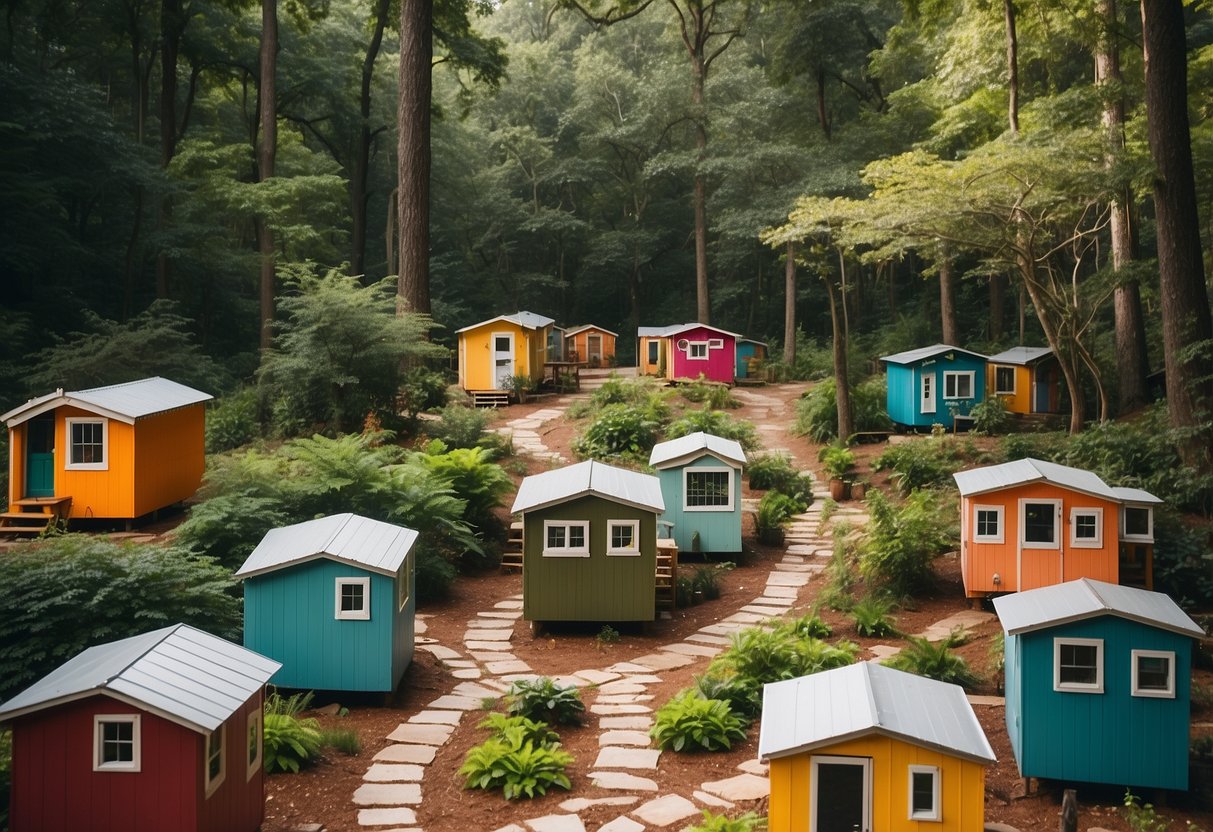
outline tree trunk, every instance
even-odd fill
[[[433,0],[402,0],[400,11],[400,56],[397,118],[398,130],[398,309],[429,314],[431,310],[429,263],[429,229],[431,160],[430,143],[432,72]]]
[[[819,67],[815,73],[816,89],[816,105],[819,124],[827,141],[831,141],[831,128],[826,105],[826,76],[824,67]]]
[[[783,356],[783,363],[789,367],[795,362],[796,347],[796,311],[797,289],[797,275],[795,259],[795,243],[790,241],[786,245],[785,276],[785,332]]]
[[[710,325],[710,300],[708,276],[707,243],[706,185],[702,174],[697,168],[694,178],[693,199],[697,322]],[[696,112],[695,141],[698,162],[702,163],[706,159],[707,133],[703,120],[704,90],[707,70],[701,46],[699,51],[692,55],[692,70],[693,74],[692,101]]]
[[[1213,333],[1200,239],[1187,107],[1186,46],[1182,0],[1141,0],[1149,142],[1155,165],[1153,191],[1155,205],[1168,408],[1172,426],[1184,432],[1178,447],[1184,463],[1206,473],[1210,470],[1213,429],[1208,408],[1213,404],[1213,381],[1208,372],[1210,343]]]
[[[836,411],[838,423],[838,440],[844,441],[855,433],[849,393],[849,384],[847,360],[847,348],[846,325],[839,300],[837,288],[831,279],[827,277],[823,280],[826,285],[830,309],[833,334],[833,364],[836,392]]]
[[[1016,255],[1017,264],[1020,270],[1023,283],[1037,311],[1037,316],[1062,373],[1071,402],[1070,434],[1081,433],[1085,420],[1085,400],[1078,371],[1078,360],[1074,353],[1075,349],[1072,343],[1063,341],[1061,332],[1057,328],[1053,316],[1046,314],[1046,299],[1041,296],[1040,287],[1034,278],[1034,258],[1029,251],[1019,250]]]
[[[1016,26],[1016,11],[1012,0],[1004,0],[1004,9],[1008,74],[1008,106],[1009,128],[1012,135],[1019,135],[1019,86],[1017,54],[1018,50]]]
[[[942,340],[944,344],[959,346],[960,341],[955,303],[954,278],[952,268],[952,262],[949,254],[946,250],[941,253],[939,269],[940,303]]]
[[[257,153],[259,181],[264,183],[274,176],[277,132],[276,81],[276,61],[278,46],[277,0],[262,0],[262,31],[260,49],[260,83],[259,94],[260,140]],[[272,347],[274,310],[275,244],[273,231],[263,216],[257,223],[260,263],[259,299],[260,303],[260,346],[263,351]]]
[[[375,0],[373,32],[362,66],[360,98],[360,123],[354,157],[354,168],[350,186],[352,232],[351,241],[350,275],[362,275],[365,271],[369,186],[368,181],[369,175],[370,153],[373,136],[370,126],[371,104],[371,91],[375,62],[380,51],[390,6],[390,0]]]
[[[177,66],[179,45],[184,26],[181,0],[162,0],[160,27],[161,83],[159,110],[161,157],[161,168],[166,169],[175,155],[177,120],[176,114]],[[163,250],[157,253],[156,274],[156,298],[168,298],[170,294],[171,263]],[[172,212],[171,198],[163,195],[157,202],[157,228],[162,234],[171,222]]]

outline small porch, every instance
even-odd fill
[[[0,535],[11,536],[35,536],[43,533],[49,528],[61,523],[65,524],[70,513],[72,497],[27,497],[13,501],[9,507],[10,511],[0,513]]]

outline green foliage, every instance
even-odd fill
[[[532,798],[545,794],[549,789],[557,787],[569,789],[572,785],[564,770],[573,762],[572,756],[560,748],[557,735],[544,723],[518,717],[506,717],[494,713],[481,724],[495,733],[488,741],[469,750],[458,773],[465,778],[465,787],[485,789],[502,788],[505,799]]]
[[[1002,438],[999,448],[999,455],[1003,461],[1012,461],[1025,458],[1034,458],[1061,463],[1071,438],[1068,434],[1060,432],[1045,432],[1043,433],[1024,433],[1010,434]]]
[[[510,714],[519,715],[557,725],[580,724],[585,708],[576,687],[559,685],[549,677],[540,677],[532,680],[518,680],[512,683],[506,695],[507,710]]]
[[[804,511],[807,506],[794,498],[778,491],[769,491],[760,499],[756,517],[756,528],[760,530],[781,528],[790,521],[793,516]]]
[[[597,413],[607,406],[614,404],[624,404],[638,407],[650,414],[652,418],[664,424],[669,418],[668,391],[656,380],[648,377],[622,378],[612,373],[604,382],[601,387],[592,392],[589,399],[572,403],[566,412],[570,418],[583,418]]]
[[[696,403],[704,403],[708,410],[720,410],[736,408],[742,406],[731,394],[728,386],[722,383],[707,381],[702,375],[697,379],[689,383],[680,385],[678,391],[686,400]]]
[[[874,460],[873,469],[877,471],[892,470],[891,480],[903,496],[922,488],[934,487],[955,488],[952,474],[970,466],[973,461],[962,451],[962,447],[954,438],[946,436],[931,436],[891,445]]]
[[[853,549],[844,536],[836,531],[832,556],[825,569],[826,583],[818,597],[819,602],[832,609],[840,611],[849,611],[855,603],[853,592],[857,577],[858,567]]]
[[[427,434],[442,441],[447,446],[453,448],[470,448],[477,447],[484,436],[490,418],[486,411],[461,404],[452,403],[442,408],[439,412],[441,418],[437,421],[427,422],[425,428]]]
[[[361,750],[361,743],[357,732],[349,729],[329,729],[322,730],[320,739],[322,747],[332,748],[348,756],[357,756]]]
[[[970,688],[979,683],[980,679],[969,667],[964,658],[952,652],[951,648],[956,642],[950,638],[933,643],[924,638],[909,636],[905,647],[897,654],[883,663],[887,666],[929,678]]]
[[[535,385],[531,378],[525,375],[510,375],[505,377],[504,382],[505,388],[509,390],[517,401],[524,401],[527,393],[533,392]]]
[[[656,712],[650,735],[659,748],[676,751],[715,751],[730,749],[732,741],[745,739],[744,722],[732,713],[728,702],[701,698],[695,690],[687,689],[674,696]]]
[[[735,440],[747,451],[755,450],[760,444],[754,425],[748,421],[734,418],[721,411],[706,408],[702,410],[687,410],[682,416],[670,423],[665,432],[667,439],[673,439],[700,431],[723,438]]]
[[[7,729],[0,729],[0,829],[7,829],[9,811],[10,791],[12,776],[12,732]]]
[[[800,637],[807,638],[824,639],[832,636],[832,629],[815,610],[808,614],[788,622],[788,628]]]
[[[1210,549],[1206,532],[1199,526],[1188,525],[1178,513],[1165,506],[1156,506],[1154,512],[1154,555],[1155,589],[1169,594],[1179,603],[1188,608],[1204,606],[1213,596],[1213,553]]]
[[[985,400],[974,405],[970,410],[969,414],[973,421],[974,430],[979,433],[987,435],[994,435],[1004,433],[1010,424],[1011,418],[1003,397],[996,395],[988,395]]]
[[[835,379],[828,378],[816,384],[797,403],[793,432],[823,443],[839,439],[838,430]],[[851,392],[852,415],[856,431],[890,430],[892,426],[886,411],[886,397],[883,376],[876,376],[855,386]]]
[[[440,481],[445,482],[457,497],[466,503],[464,518],[468,524],[484,533],[488,529],[499,526],[500,522],[492,511],[501,505],[503,496],[514,488],[513,482],[500,466],[491,462],[491,452],[484,448],[457,448],[449,451],[437,440],[427,445],[423,454],[415,458]]]
[[[443,374],[423,367],[415,367],[405,373],[401,383],[399,402],[405,414],[411,419],[416,417],[419,413],[440,408],[446,404],[447,381]]]
[[[868,596],[856,602],[850,610],[850,614],[859,635],[869,638],[882,638],[897,635],[898,631],[891,615],[892,604],[887,600],[872,596]]]
[[[819,459],[822,463],[826,476],[831,479],[843,479],[854,467],[856,458],[854,453],[847,446],[835,444],[824,447],[819,454]]]
[[[699,823],[687,828],[684,832],[764,832],[767,828],[767,819],[753,812],[748,812],[735,818],[729,818],[728,816],[715,814],[708,809],[702,810],[703,820]]]
[[[795,479],[800,479],[798,471],[792,466],[790,457],[784,452],[757,456],[748,463],[746,472],[750,490],[761,490],[776,489],[789,493],[786,484]]]
[[[902,506],[897,507],[878,490],[873,490],[866,499],[870,519],[867,536],[861,545],[859,563],[861,572],[871,587],[895,599],[909,598],[933,586],[935,578],[932,563],[937,556],[955,547],[959,538],[958,508],[954,499],[950,499],[937,492],[922,490],[911,493]]]
[[[263,746],[266,772],[272,774],[278,772],[298,773],[300,769],[314,761],[320,752],[323,740],[317,720],[300,718],[294,715],[270,711],[267,699],[267,709],[263,721]]]
[[[1005,637],[1000,628],[993,636],[990,643],[987,656],[987,669],[989,676],[996,680],[999,690],[1002,690],[1005,671]]]
[[[692,591],[702,593],[704,600],[714,600],[719,598],[721,594],[721,589],[719,584],[720,576],[724,573],[729,571],[735,566],[731,563],[721,563],[697,567],[692,578]]]
[[[595,638],[597,646],[601,649],[617,644],[620,640],[621,636],[619,632],[609,624],[604,624]]]
[[[603,408],[573,443],[573,450],[580,458],[604,460],[620,458],[644,462],[655,444],[661,425],[649,409],[625,404],[610,404]]]
[[[524,743],[529,743],[537,747],[541,746],[550,747],[558,744],[559,736],[547,723],[533,720],[523,716],[508,716],[497,712],[488,714],[478,727],[490,730],[494,738],[505,742],[512,747],[521,747]]]
[[[258,392],[252,388],[242,388],[215,401],[207,411],[205,429],[205,449],[208,454],[220,453],[249,444],[260,436],[260,425],[258,419]]]
[[[240,640],[240,605],[230,573],[210,559],[195,557],[180,548],[154,545],[119,544],[103,538],[72,534],[15,546],[0,558],[0,633],[0,699],[5,699],[90,646],[131,636],[183,622],[236,642]]]
[[[1123,801],[1125,818],[1132,832],[1167,832],[1169,825],[1165,818],[1158,816],[1153,805],[1149,803],[1144,803],[1127,788]]]

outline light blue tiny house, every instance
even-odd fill
[[[1006,724],[1021,776],[1122,786],[1187,790],[1188,784],[1191,667],[1193,639],[1203,637],[1203,630],[1165,594],[1086,579],[996,597],[994,604],[1005,633]]]
[[[741,553],[741,478],[746,456],[739,443],[702,432],[698,432],[655,445],[648,463],[656,470],[666,508],[660,519],[672,524],[672,535],[680,551],[723,553]]]
[[[270,530],[235,575],[245,581],[244,645],[283,664],[271,683],[286,688],[352,691],[393,692],[413,657],[414,642],[416,530],[346,513]]]
[[[735,374],[736,378],[751,378],[750,367],[751,363],[757,365],[767,360],[768,348],[767,343],[747,338],[739,338],[736,343],[736,367]],[[755,372],[753,377],[759,377],[759,373]]]
[[[887,367],[887,409],[890,419],[898,426],[911,429],[928,428],[937,423],[951,429],[955,427],[954,416],[968,416],[973,406],[985,400],[987,356],[944,344],[936,345],[882,357]]]

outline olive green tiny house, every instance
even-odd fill
[[[523,516],[523,615],[528,621],[650,621],[655,619],[657,542],[657,516],[665,509],[658,478],[590,461],[524,478],[511,511]]]
[[[681,552],[741,553],[742,549],[741,477],[746,458],[744,451],[738,442],[702,432],[697,432],[655,445],[648,463],[657,471],[666,507],[661,519],[672,524],[672,536]]]

